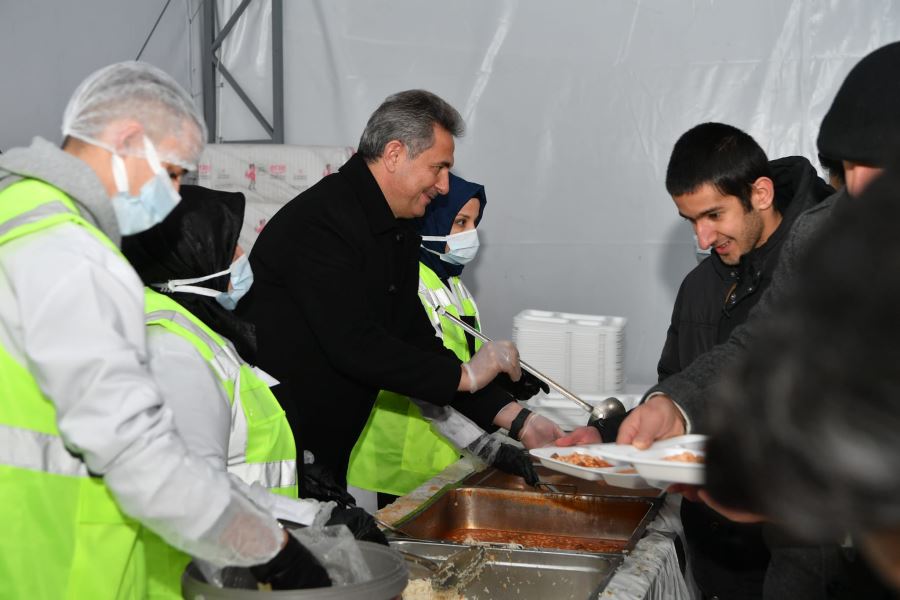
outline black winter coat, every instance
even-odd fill
[[[492,418],[512,398],[493,383],[476,394],[456,393],[461,374],[460,360],[438,340],[417,295],[420,238],[409,221],[395,218],[366,162],[356,155],[339,169],[296,197],[275,214],[260,235],[249,257],[254,274],[254,286],[239,307],[241,315],[256,324],[259,365],[288,386],[281,398],[300,448],[312,451],[318,463],[331,468],[343,482],[350,453],[365,424],[380,388],[444,405],[451,403],[483,428],[493,431]]]
[[[690,272],[682,282],[675,303],[665,343],[657,368],[660,382],[684,369],[699,356],[718,344],[727,340],[733,329],[744,322],[771,281],[781,247],[796,217],[831,194],[833,190],[819,178],[814,168],[807,159],[800,157],[787,157],[769,162],[775,186],[776,204],[782,215],[782,222],[764,245],[742,256],[739,266],[725,265],[714,252]]]
[[[782,223],[763,245],[742,256],[738,266],[725,265],[714,252],[686,276],[679,290],[665,344],[658,366],[659,381],[662,381],[686,368],[699,356],[728,339],[733,329],[744,322],[771,282],[782,244],[799,214],[822,201],[833,192],[818,176],[811,164],[803,157],[788,157],[770,162],[775,188],[777,206],[782,215]],[[684,500],[681,506],[681,515],[694,577],[704,596],[727,598],[760,598],[763,594],[763,584],[770,556],[761,525],[748,525],[731,522],[703,504]]]

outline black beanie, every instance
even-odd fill
[[[895,42],[878,49],[863,58],[850,72],[839,89],[831,107],[823,119],[817,142],[819,152],[829,158],[849,161],[875,167],[883,166],[892,161],[900,152],[900,42]]]

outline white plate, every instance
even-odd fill
[[[605,458],[610,462],[617,461],[634,465],[638,472],[649,484],[663,489],[673,483],[701,485],[705,482],[705,465],[701,463],[693,463],[665,460],[666,457],[679,454],[686,451],[706,457],[704,452],[706,436],[700,435],[687,435],[668,439],[656,443],[646,450],[641,450],[629,445],[606,444],[592,445],[592,454]]]
[[[542,465],[550,469],[584,479],[594,481],[603,479],[606,472],[613,470],[617,467],[595,468],[584,467],[551,458],[552,453],[565,456],[576,452],[601,458],[592,449],[598,445],[586,445],[584,446],[558,447],[553,446],[533,449],[529,451],[531,455],[537,457]],[[616,461],[607,461],[616,465]]]
[[[628,473],[622,472],[628,470],[633,471],[637,470],[631,465],[621,465],[605,471],[603,477],[606,483],[610,486],[633,489],[645,489],[658,486],[652,485],[643,478],[640,474],[635,472]]]
[[[565,456],[575,452],[600,457],[596,450],[604,444],[563,447],[547,447],[530,450],[531,454],[539,459],[542,465],[550,469],[583,479],[594,481],[602,479],[610,486],[634,489],[645,489],[659,486],[652,486],[638,473],[622,473],[623,470],[632,469],[632,465],[626,464],[619,464],[619,461],[606,459],[615,465],[614,467],[598,468],[583,467],[551,458],[551,454],[559,454]]]

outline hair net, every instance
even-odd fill
[[[133,119],[141,123],[147,136],[159,150],[159,143],[165,136],[176,136],[180,143],[176,152],[160,151],[160,160],[194,170],[204,146],[207,133],[205,125],[191,97],[178,83],[162,70],[142,62],[128,61],[113,64],[95,71],[80,84],[71,97],[63,115],[62,130],[63,136],[70,136],[103,147],[107,146],[99,140],[103,132],[111,123],[123,119]]]

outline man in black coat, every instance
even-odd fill
[[[452,404],[484,429],[507,428],[528,447],[547,444],[562,433],[551,421],[527,411],[492,380],[502,371],[518,382],[521,375],[517,350],[511,342],[487,342],[469,362],[462,364],[436,337],[417,294],[420,238],[412,224],[434,196],[448,192],[448,172],[453,163],[454,141],[463,131],[462,117],[450,105],[427,91],[413,90],[392,95],[373,113],[361,137],[358,152],[338,170],[289,202],[271,219],[256,242],[249,259],[255,276],[254,286],[239,309],[257,327],[258,364],[287,385],[288,397],[281,397],[298,440],[298,446],[313,453],[317,464],[329,467],[343,484],[350,454],[381,388],[441,405]],[[527,397],[538,389],[533,378],[526,377],[528,390],[517,389],[518,397]]]
[[[692,224],[700,246],[714,251],[685,277],[678,292],[667,336],[657,368],[660,382],[688,367],[695,358],[727,339],[733,329],[746,320],[748,314],[770,283],[782,243],[798,214],[828,197],[833,191],[804,157],[789,157],[769,162],[763,150],[750,135],[732,126],[719,123],[702,123],[682,135],[674,146],[667,169],[666,186],[681,216]],[[761,598],[770,555],[760,524],[733,523],[700,502],[684,501],[680,507],[692,572],[705,598]]]

